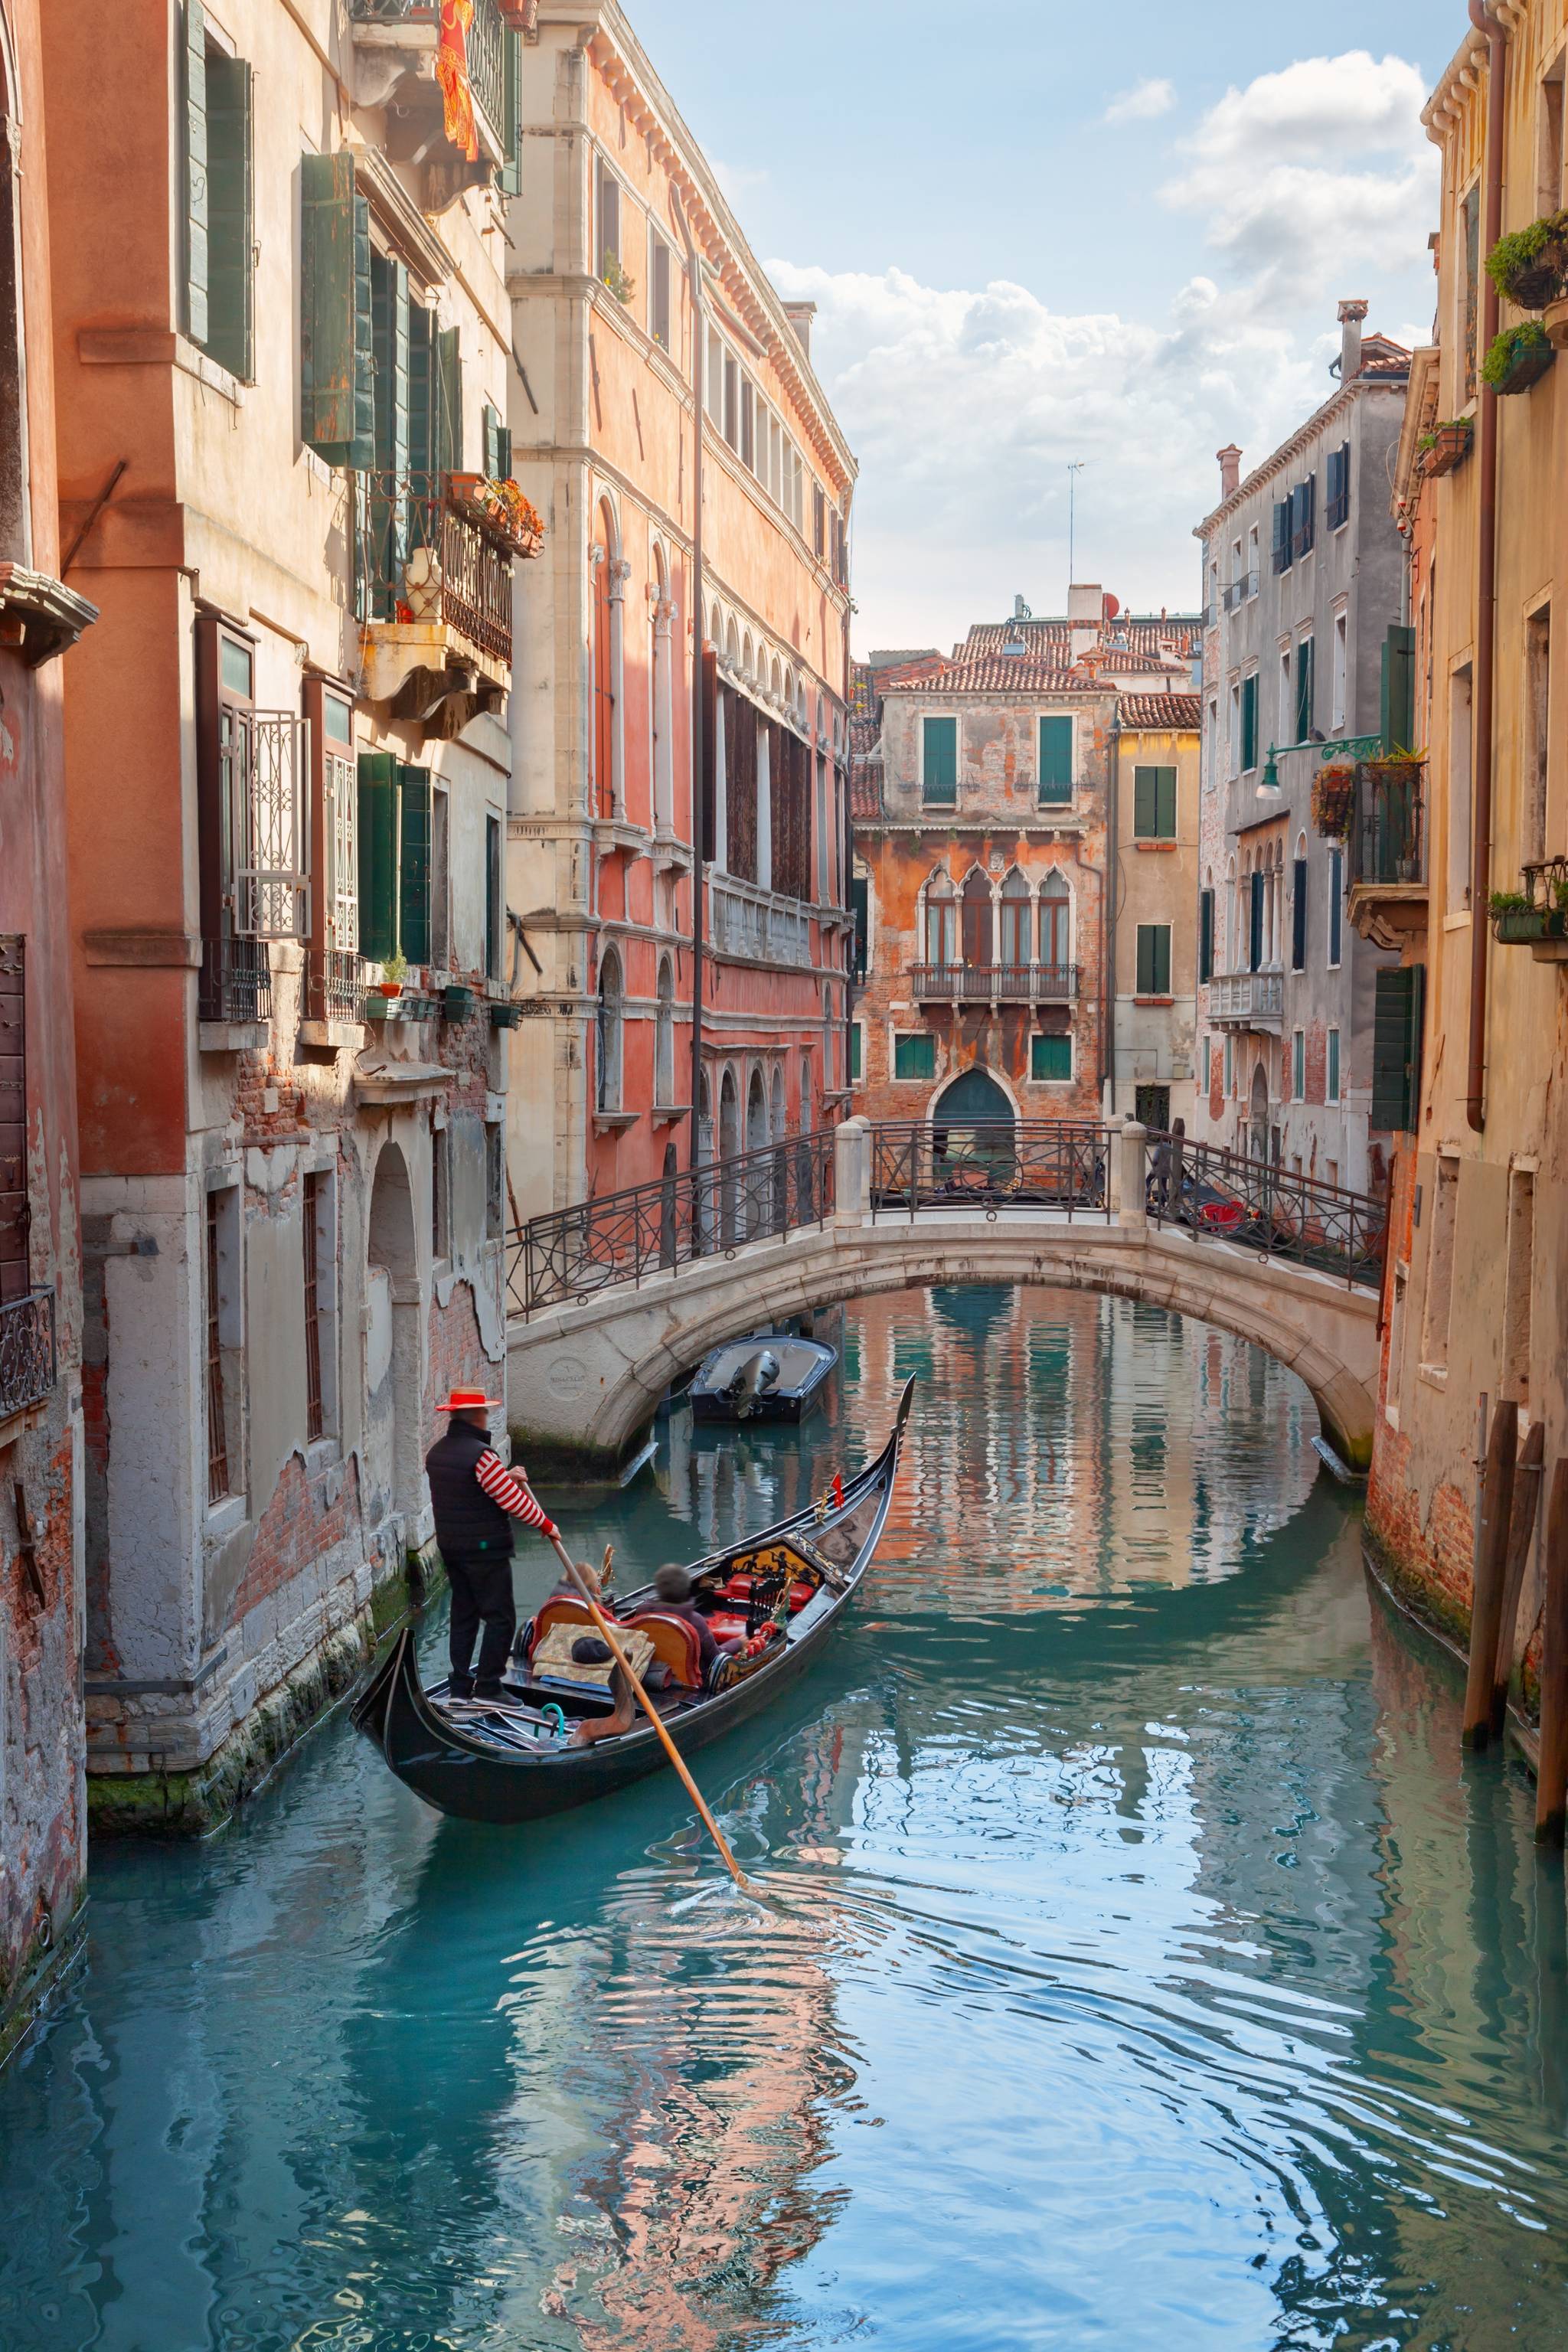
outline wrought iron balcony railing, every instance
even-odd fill
[[[367,985],[367,964],[357,953],[329,950],[312,950],[307,978],[306,995],[307,1017],[315,1021],[345,1022],[359,1021]]]
[[[911,982],[917,998],[929,1002],[977,1002],[1066,1003],[1078,998],[1080,969],[1075,964],[1038,963],[1035,964],[920,964],[911,969]]]
[[[47,1399],[56,1384],[57,1373],[55,1294],[52,1288],[37,1288],[13,1300],[0,1302],[0,1423]]]
[[[223,939],[204,940],[198,994],[198,1011],[201,1021],[230,1024],[252,1024],[271,1019],[271,980],[268,943],[251,937],[233,936]]]
[[[1422,884],[1426,881],[1424,771],[1414,761],[1396,767],[1358,766],[1354,819],[1351,835],[1350,881],[1352,886],[1394,887]]]
[[[363,623],[438,623],[448,626],[490,660],[510,668],[512,646],[512,546],[503,532],[458,507],[449,475],[363,472],[354,478],[356,614]]]
[[[467,37],[467,54],[471,93],[498,138],[505,123],[505,26],[495,0],[477,0]],[[408,26],[439,35],[441,17],[440,0],[349,0],[349,16],[353,23],[387,26]]]

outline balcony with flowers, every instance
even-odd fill
[[[361,625],[364,695],[437,738],[455,737],[479,711],[499,711],[510,688],[512,654],[513,563],[538,556],[543,545],[543,521],[515,481],[474,474],[363,471],[353,476],[355,610]]]
[[[356,100],[361,106],[387,108],[388,152],[395,162],[422,163],[426,173],[426,210],[441,212],[468,186],[484,184],[509,161],[514,142],[515,62],[510,47],[515,31],[531,26],[534,11],[515,0],[347,0],[354,53]]]

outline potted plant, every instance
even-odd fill
[[[1363,765],[1372,777],[1385,783],[1418,784],[1425,761],[1422,755],[1405,747],[1394,746],[1389,750],[1366,761]]]
[[[1555,352],[1541,321],[1530,320],[1502,331],[1493,341],[1481,368],[1483,378],[1501,397],[1524,393],[1542,376],[1555,359]]]
[[[1422,436],[1418,444],[1424,470],[1429,478],[1437,478],[1451,472],[1468,456],[1473,441],[1474,425],[1472,417],[1464,417],[1440,423],[1430,432]]]
[[[607,249],[603,257],[602,281],[614,297],[623,304],[629,304],[635,291],[635,281],[616,255]]]
[[[382,978],[375,985],[377,992],[384,998],[391,1000],[401,996],[407,971],[406,961],[401,951],[397,951],[381,966]]]
[[[1311,796],[1311,813],[1315,829],[1322,839],[1344,839],[1349,833],[1354,802],[1356,771],[1352,763],[1331,761],[1321,767],[1313,778]]]
[[[444,987],[442,1018],[448,1023],[461,1023],[470,1016],[476,1002],[476,992],[470,987],[461,984],[450,984]]]
[[[1488,257],[1488,270],[1500,292],[1519,308],[1541,311],[1562,294],[1568,284],[1568,210],[1542,216],[1521,230],[1503,236]]]
[[[1518,891],[1493,891],[1488,903],[1495,937],[1500,944],[1524,944],[1568,937],[1568,908],[1562,901],[1562,892],[1556,894],[1557,903],[1546,908],[1536,905],[1527,894]]]

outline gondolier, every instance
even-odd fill
[[[511,1573],[514,1519],[552,1540],[558,1530],[524,1484],[508,1469],[491,1446],[489,1416],[498,1407],[479,1391],[456,1388],[438,1409],[450,1416],[447,1433],[430,1450],[426,1462],[438,1546],[451,1584],[450,1691],[454,1698],[496,1699],[518,1624]],[[476,1674],[472,1651],[482,1622],[483,1632]]]

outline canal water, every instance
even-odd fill
[[[638,1482],[609,1506],[563,1516],[578,1549],[654,1564],[770,1522],[882,1443],[901,1380],[920,1377],[907,1471],[871,1581],[816,1679],[700,1761],[702,1781],[769,1906],[731,1891],[668,1778],[530,1832],[485,1832],[426,1813],[339,1717],[225,1834],[196,1849],[113,1849],[95,1856],[89,1969],[0,2089],[0,2344],[6,2352],[600,2352],[889,2347],[889,2352],[1272,2352],[1272,2347],[1549,2347],[1568,2334],[1568,2041],[1563,1879],[1536,1862],[1528,1788],[1513,1769],[1459,1765],[1455,1678],[1365,1587],[1354,1511],[1316,1467],[1313,1409],[1295,1379],[1242,1343],[1132,1303],[1037,1289],[921,1293],[847,1309],[835,1392],[804,1433],[697,1439],[678,1410]]]

